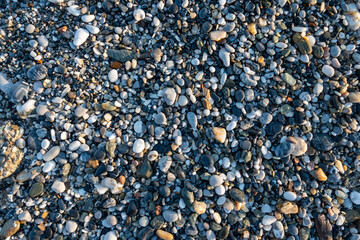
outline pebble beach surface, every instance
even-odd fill
[[[84,0],[0,0],[0,239],[40,240],[44,239],[157,240],[275,239],[302,240],[360,239],[360,88],[359,84],[360,70],[360,4],[348,1],[298,0],[168,0],[164,1]]]

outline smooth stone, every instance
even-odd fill
[[[220,176],[216,175],[212,175],[209,180],[209,184],[214,187],[216,187],[222,185],[224,181]]]
[[[116,82],[118,79],[118,74],[117,70],[113,69],[108,73],[108,78],[110,82]]]
[[[108,224],[111,226],[115,226],[118,222],[117,218],[115,217],[117,216],[112,215],[108,215],[106,218],[107,225]]]
[[[104,240],[117,240],[118,238],[115,231],[110,231],[106,233],[104,237]]]
[[[296,193],[288,191],[286,191],[283,195],[284,198],[289,201],[295,201],[297,197]]]
[[[44,103],[43,104],[39,104],[36,109],[37,114],[41,116],[45,115],[49,110],[47,105]]]
[[[42,35],[38,37],[37,40],[39,44],[43,47],[47,47],[49,44],[49,42],[47,38],[45,37],[47,36]]]
[[[168,222],[174,222],[178,220],[178,216],[177,212],[170,210],[165,210],[162,215],[165,221]]]
[[[192,112],[188,112],[186,116],[188,121],[190,125],[193,129],[197,129],[196,128],[198,124],[198,120],[196,114]]]
[[[275,221],[277,222],[273,223],[272,228],[274,235],[277,239],[284,239],[285,233],[284,234],[284,229],[283,224],[279,221]]]
[[[136,54],[130,50],[124,49],[118,50],[112,49],[108,49],[107,52],[108,56],[113,59],[122,63],[124,63],[128,61],[130,61],[136,57]]]
[[[1,238],[6,239],[10,237],[16,233],[20,228],[20,224],[21,225],[19,221],[12,219],[8,219],[2,227],[1,231],[0,232],[0,237],[3,237]]]
[[[317,83],[314,88],[313,91],[314,94],[319,95],[323,92],[323,84],[321,83]]]
[[[137,9],[135,9],[133,13],[133,16],[136,21],[140,21],[146,18],[144,17],[146,16],[144,10],[143,10],[139,8]]]
[[[129,204],[126,212],[128,216],[135,216],[138,212],[138,208],[134,200],[131,200]]]
[[[286,214],[297,214],[299,210],[299,209],[296,203],[287,201],[283,202],[282,202],[276,205],[276,207],[281,213]]]
[[[82,28],[78,28],[80,29],[76,30],[73,42],[74,45],[78,47],[79,46],[85,43],[90,34],[89,33],[86,29]]]
[[[117,182],[116,180],[112,178],[107,177],[103,179],[102,178],[101,185],[104,187],[108,188],[112,190],[116,190],[117,188]]]
[[[159,228],[156,232],[156,234],[160,239],[165,240],[174,240],[174,236],[170,233],[160,229]]]
[[[333,223],[330,223],[330,222],[324,214],[319,214],[315,219],[315,224],[316,234],[318,238],[319,239],[323,240],[328,239],[328,240],[333,239],[333,235],[332,231],[333,227]]]
[[[282,143],[275,149],[275,155],[281,158],[289,156],[294,150],[295,149],[295,145],[294,144],[287,141],[286,141]]]
[[[67,8],[68,12],[74,16],[80,16],[81,12],[81,10],[80,10],[78,5],[73,5]]]
[[[305,154],[308,148],[307,144],[305,140],[299,137],[291,137],[294,139],[295,143],[293,143],[294,147],[294,149],[291,154],[291,155],[296,156],[301,156]]]
[[[221,143],[224,143],[226,139],[226,129],[219,127],[214,127],[213,126],[212,131],[216,140]]]
[[[178,103],[180,107],[184,107],[188,105],[189,101],[187,97],[183,95],[181,95],[180,97],[179,95]]]
[[[139,225],[143,227],[146,227],[149,223],[149,218],[146,216],[144,216],[140,218],[139,221]]]
[[[136,153],[141,153],[145,148],[145,143],[143,139],[139,139],[135,140],[135,141],[133,145],[133,152]]]
[[[284,81],[291,86],[294,86],[296,84],[296,80],[289,74],[288,73],[284,73],[283,78]]]
[[[228,226],[223,226],[219,232],[218,235],[218,239],[222,240],[227,239],[228,236],[230,232],[230,227]]]
[[[49,161],[52,160],[58,156],[60,152],[60,148],[59,146],[55,146],[53,147],[43,156],[43,160],[45,161]]]
[[[75,141],[73,141],[70,145],[69,143],[68,150],[71,151],[75,151],[79,149],[81,145],[81,142],[77,140]]]
[[[18,219],[19,221],[23,221],[30,222],[32,219],[31,214],[27,211],[25,211],[23,212],[18,215]]]
[[[35,26],[32,24],[28,24],[26,27],[25,31],[29,34],[32,34],[35,30]]]
[[[88,109],[86,108],[82,105],[78,106],[75,110],[75,116],[79,118],[82,117],[87,113]]]
[[[46,173],[47,173],[53,170],[56,166],[56,165],[55,161],[49,161],[45,163],[43,167],[43,172]]]
[[[27,71],[27,77],[32,80],[34,81],[38,81],[44,79],[47,75],[48,71],[46,67],[44,65],[40,64],[32,67]]]
[[[231,188],[229,191],[229,193],[232,199],[233,199],[238,202],[243,202],[245,201],[245,197],[244,192],[239,189],[235,188]]]
[[[322,72],[328,77],[333,77],[335,73],[335,72],[334,68],[328,65],[324,65],[322,68]]]
[[[89,33],[93,34],[97,34],[101,31],[100,30],[98,27],[91,25],[87,25],[89,24],[85,25],[85,27],[89,32]]]
[[[268,215],[264,215],[264,217],[262,219],[262,224],[265,225],[269,225],[273,224],[276,220],[276,217]]]
[[[341,50],[340,47],[336,46],[332,46],[330,49],[330,54],[331,56],[336,58],[337,57],[341,54]]]
[[[194,210],[197,214],[202,214],[206,212],[207,206],[205,202],[195,201],[194,202],[192,206]]]
[[[230,52],[228,52],[225,48],[221,48],[219,52],[219,57],[222,61],[225,67],[229,67],[230,65]]]
[[[156,124],[162,125],[166,125],[167,123],[167,119],[164,113],[160,112],[161,113],[155,114],[154,120]]]
[[[295,33],[292,38],[296,45],[298,46],[300,53],[305,54],[311,54],[312,50],[312,48],[307,38],[303,37],[302,37],[300,33]]]
[[[31,187],[29,193],[30,197],[33,198],[40,196],[43,192],[44,191],[44,187],[43,183],[41,183],[37,182],[39,183],[34,183]]]
[[[75,221],[69,220],[66,222],[66,227],[65,225],[66,230],[68,233],[72,233],[76,231],[78,227],[78,225]]]
[[[164,99],[167,105],[172,106],[175,102],[177,95],[177,94],[174,88],[166,88],[164,91]]]
[[[165,173],[168,172],[168,171],[171,166],[172,162],[172,158],[169,156],[164,156],[159,160],[158,164],[160,172],[161,171]]]
[[[360,193],[356,191],[354,191],[350,193],[350,199],[354,204],[359,205],[360,205]]]
[[[225,31],[217,30],[218,31],[213,31],[209,33],[210,39],[214,41],[219,41],[225,38],[227,38],[227,33]]]
[[[93,21],[94,19],[95,21],[95,15],[83,15],[81,18],[82,21],[86,23],[89,23]]]
[[[312,146],[317,150],[322,151],[330,151],[334,146],[334,141],[330,135],[322,133],[317,133],[316,135],[315,133],[311,142]]]
[[[360,103],[360,92],[350,92],[348,95],[349,101],[353,103]]]
[[[140,164],[139,165],[137,171],[137,175],[142,178],[143,176],[143,178],[147,178],[151,177],[151,176],[153,172],[150,162],[147,160],[144,161]]]
[[[53,191],[59,194],[65,191],[66,190],[65,183],[61,181],[57,180],[52,184],[51,188]]]

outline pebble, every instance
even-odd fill
[[[350,102],[355,103],[360,103],[360,92],[350,92],[348,95],[348,97],[350,101]]]
[[[273,224],[276,220],[277,219],[273,216],[268,215],[264,215],[264,217],[262,219],[262,224],[265,225],[269,225]]]
[[[115,226],[118,222],[117,218],[115,217],[117,216],[112,215],[108,215],[106,218],[107,225],[108,224],[111,226]]]
[[[216,30],[218,31],[213,31],[209,33],[210,39],[214,41],[219,41],[223,39],[227,38],[227,33],[224,31]]]
[[[47,36],[42,35],[38,37],[37,40],[40,45],[41,46],[46,48],[49,44],[49,42],[47,38],[45,37]]]
[[[66,190],[65,183],[61,181],[57,180],[52,184],[51,188],[53,191],[59,194],[62,193]]]
[[[21,221],[31,222],[32,218],[30,213],[28,211],[24,211],[18,215],[18,220]]]
[[[118,79],[118,74],[117,70],[113,69],[111,70],[110,71],[108,75],[108,78],[110,82],[116,82]]]
[[[10,219],[6,221],[2,227],[1,231],[0,232],[0,236],[6,239],[14,235],[20,228],[20,222],[12,219]]]
[[[106,233],[104,237],[104,240],[117,240],[118,238],[115,231],[110,231]]]
[[[141,153],[145,148],[145,143],[143,139],[138,139],[136,140],[135,141],[133,147],[133,152],[136,153]]]
[[[35,26],[33,24],[29,24],[25,27],[27,28],[25,29],[28,34],[30,34],[34,33],[35,29]]]
[[[350,198],[352,202],[356,205],[360,205],[360,193],[356,191],[352,191],[350,194]]]
[[[50,161],[54,159],[59,155],[60,151],[60,147],[59,146],[55,146],[53,147],[43,156],[43,160],[46,161]]]
[[[318,133],[320,134],[314,134],[313,138],[311,142],[312,146],[316,149],[320,151],[330,151],[333,147],[334,145],[334,141],[330,135],[322,133]]]
[[[32,67],[27,71],[27,77],[32,80],[34,81],[38,81],[44,79],[47,75],[48,71],[46,67],[44,65],[40,64]]]
[[[89,33],[86,29],[82,28],[80,28],[76,30],[74,38],[73,43],[76,47],[78,47],[85,43],[90,34]]]
[[[218,127],[214,127],[213,126],[212,131],[216,140],[221,143],[224,143],[226,139],[226,130],[224,128]]]
[[[145,14],[144,10],[140,9],[135,9],[133,13],[134,18],[136,21],[140,21],[144,19],[145,19]]]
[[[166,104],[171,106],[174,105],[175,101],[177,97],[177,94],[174,88],[166,88],[164,91],[164,99],[166,103]]]
[[[43,193],[44,187],[43,183],[34,183],[31,187],[29,191],[29,194],[31,198],[34,198],[39,196]]]
[[[75,232],[78,227],[78,225],[75,221],[71,220],[67,220],[69,221],[66,221],[66,230],[68,233],[72,233]]]
[[[297,197],[296,193],[288,191],[286,191],[283,195],[284,198],[289,201],[294,201],[298,198]]]
[[[164,173],[168,172],[168,171],[171,166],[172,162],[172,158],[168,156],[165,156],[160,159],[158,165],[159,163],[159,167],[160,171],[164,172]]]
[[[43,168],[43,172],[46,173],[48,173],[52,171],[56,166],[56,165],[55,161],[49,161],[45,163]]]
[[[157,231],[156,229],[156,234],[160,239],[167,240],[173,240],[174,238],[174,237],[171,233],[164,231],[160,229],[158,229]]]
[[[216,175],[212,175],[209,180],[209,184],[214,187],[216,187],[222,185],[224,181],[223,180],[220,176]]]
[[[328,77],[333,77],[335,73],[335,70],[333,69],[334,68],[328,65],[324,65],[322,68],[322,72]]]
[[[305,154],[307,152],[308,146],[305,140],[299,137],[292,137],[291,141],[294,145],[294,149],[291,153],[291,155],[296,156],[301,156]]]
[[[81,18],[82,21],[86,23],[89,23],[93,21],[94,19],[95,21],[95,15],[83,15]]]
[[[162,215],[165,221],[168,222],[174,222],[178,220],[178,214],[175,212],[171,210],[165,210]]]

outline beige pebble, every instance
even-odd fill
[[[360,92],[350,92],[348,95],[348,97],[350,101],[350,102],[355,103],[360,103]]]
[[[318,168],[315,172],[315,176],[318,180],[323,182],[327,180],[327,177],[323,170],[320,168]]]
[[[158,229],[156,232],[156,235],[160,238],[164,240],[173,240],[174,238],[172,234],[168,232]]]
[[[226,139],[226,130],[224,128],[218,127],[213,127],[212,130],[216,140],[220,142],[220,143],[224,143]]]
[[[249,32],[253,35],[257,34],[256,25],[256,23],[251,23],[247,25],[247,28]]]
[[[297,214],[298,212],[298,207],[296,203],[287,201],[285,202],[283,202],[276,205],[277,208],[281,213],[286,214]]]
[[[214,41],[219,41],[225,38],[227,38],[227,33],[224,31],[217,30],[219,31],[214,31],[210,32],[210,39]]]

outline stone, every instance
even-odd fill
[[[59,194],[64,192],[66,189],[64,182],[57,180],[52,184],[51,188],[53,191]]]
[[[212,131],[216,140],[221,143],[224,143],[226,139],[226,129],[225,129],[221,127],[214,127],[213,126]]]
[[[334,141],[332,137],[330,135],[322,133],[317,133],[316,135],[315,133],[311,142],[312,146],[317,150],[322,151],[330,151],[334,146]]]
[[[45,155],[44,153],[43,160],[46,161],[50,161],[54,159],[59,155],[60,151],[60,147],[59,146],[56,146],[52,147]]]
[[[47,36],[42,35],[40,36],[39,36],[37,40],[38,42],[41,46],[46,48],[49,44],[49,42],[47,38],[45,37]]]
[[[121,63],[126,63],[124,62],[130,61],[136,57],[136,54],[130,50],[124,49],[118,50],[112,49],[108,49],[107,52],[108,56],[113,59]]]
[[[192,112],[188,112],[186,116],[188,121],[190,125],[193,129],[197,129],[196,128],[198,124],[198,120],[196,114]]]
[[[231,188],[229,191],[229,193],[232,199],[238,202],[243,202],[245,201],[245,197],[244,192],[239,189],[235,188]]]
[[[341,54],[341,50],[339,46],[332,46],[330,49],[330,54],[331,56],[336,58]]]
[[[320,168],[319,168],[315,170],[315,175],[316,179],[322,182],[328,181],[327,180],[328,178],[327,177],[323,170]]]
[[[289,74],[288,73],[284,73],[283,78],[284,81],[291,86],[294,86],[296,84],[296,80]]]
[[[178,215],[175,211],[169,210],[165,210],[162,215],[165,221],[168,222],[174,222],[178,220]]]
[[[91,25],[87,24],[86,26],[85,24],[86,31],[87,29],[89,33],[97,35],[95,34],[97,34],[101,31],[100,30],[98,27]]]
[[[222,61],[225,67],[229,67],[230,65],[230,52],[227,51],[226,48],[221,48],[219,52],[219,57]]]
[[[5,239],[10,237],[14,235],[20,228],[20,222],[16,220],[12,219],[8,219],[2,227],[2,228],[0,232],[0,236]]]
[[[89,33],[86,29],[82,28],[80,28],[76,30],[74,38],[73,43],[76,47],[78,47],[85,43],[90,34]]]
[[[360,92],[350,92],[348,95],[349,101],[353,103],[360,103]]]
[[[165,173],[168,172],[168,171],[171,166],[172,162],[172,158],[169,156],[165,156],[161,158],[158,163],[159,169],[161,171]]]
[[[138,177],[149,178],[150,178],[153,172],[150,162],[147,160],[144,161],[140,164],[139,165],[137,171],[137,173]]]
[[[282,225],[281,221],[275,221],[277,222],[273,223],[272,228],[275,238],[280,239],[284,239],[284,235],[285,236],[283,224]]]
[[[281,143],[275,150],[276,157],[277,156],[281,158],[289,156],[294,150],[295,149],[295,145],[292,143],[288,141],[284,141],[286,142]]]
[[[292,38],[296,45],[298,46],[300,53],[305,54],[311,54],[312,52],[312,48],[307,38],[306,37],[302,37],[300,33],[294,33],[293,37]]]
[[[134,18],[136,21],[140,21],[144,19],[145,19],[145,14],[144,10],[137,8],[139,9],[135,9],[133,13]]]
[[[78,227],[78,225],[75,221],[69,220],[66,222],[66,227],[65,225],[66,230],[68,233],[72,233],[76,231]]]
[[[167,119],[164,113],[160,112],[161,113],[155,114],[154,120],[156,124],[162,125],[166,125],[167,123]]]
[[[73,141],[70,145],[69,143],[68,150],[71,151],[75,151],[79,149],[81,145],[81,142],[77,140]]]
[[[116,190],[118,188],[117,185],[117,181],[115,179],[108,177],[107,177],[103,179],[102,178],[101,185],[104,187],[108,188],[112,190]]]
[[[45,163],[43,168],[43,172],[46,173],[48,173],[52,171],[56,166],[56,165],[55,161],[49,161]]]
[[[73,5],[67,8],[68,12],[74,16],[80,16],[81,12],[78,5]]]
[[[209,33],[210,39],[214,41],[219,41],[223,39],[227,38],[227,33],[225,31],[217,30],[218,31],[213,31]]]
[[[106,218],[107,225],[108,224],[111,226],[115,226],[118,222],[117,218],[115,217],[117,216],[112,215],[108,215]]]
[[[275,136],[279,134],[283,129],[283,124],[279,122],[271,122],[271,123],[267,125],[265,129],[268,135],[273,136]]]
[[[139,221],[139,225],[143,227],[146,227],[149,223],[149,218],[146,216],[144,216],[140,218]]]
[[[257,33],[256,27],[256,23],[250,23],[247,25],[247,29],[252,35],[256,35]]]
[[[32,219],[31,215],[28,211],[24,211],[18,215],[18,219],[19,221],[23,221],[30,222]]]
[[[299,137],[288,137],[289,141],[294,145],[294,148],[292,152],[291,151],[291,155],[296,156],[300,156],[304,155],[307,151],[308,147],[306,141],[303,139]]]
[[[358,10],[356,5],[354,4],[348,4],[347,6],[349,10],[349,11],[346,12],[345,16],[348,23],[348,28],[353,31],[355,31],[359,29],[360,25],[360,14]]]
[[[284,198],[289,201],[294,201],[298,198],[297,197],[296,193],[288,191],[286,191],[283,195]]]
[[[293,202],[286,201],[277,204],[276,207],[278,211],[284,214],[297,214],[299,210],[297,204]]]
[[[84,116],[88,111],[88,109],[83,106],[85,105],[82,105],[78,106],[75,110],[75,116],[79,118]]]
[[[41,183],[37,182],[39,183],[34,183],[31,187],[29,191],[29,194],[31,198],[35,198],[39,196],[43,193],[44,189],[44,187],[43,183]]]
[[[218,239],[222,240],[227,239],[228,236],[230,232],[230,227],[228,226],[223,226],[219,232],[218,235]]]
[[[224,181],[223,180],[220,176],[216,175],[212,175],[209,180],[209,184],[214,187],[216,187],[222,185]]]
[[[276,217],[268,215],[264,215],[264,217],[262,219],[262,224],[265,225],[269,225],[273,224],[276,220]]]
[[[335,73],[335,72],[334,68],[328,65],[324,65],[322,68],[322,72],[328,77],[333,77]]]
[[[22,136],[21,129],[17,125],[13,125],[11,121],[0,122],[0,180],[8,177],[16,171],[22,160],[24,156],[24,154],[22,150],[16,146],[16,141]]]
[[[164,101],[165,101],[167,105],[172,106],[175,102],[177,95],[177,94],[174,88],[166,88],[164,91]]]
[[[360,205],[360,193],[356,191],[354,191],[350,193],[350,200],[356,205]]]
[[[133,152],[136,153],[141,153],[145,148],[145,141],[142,139],[139,139],[135,140],[135,141],[133,145]]]
[[[160,239],[165,240],[174,240],[174,236],[170,233],[160,229],[158,229],[157,231],[156,229],[156,234]]]
[[[104,237],[104,240],[117,240],[118,238],[115,231],[110,231],[106,233]]]
[[[112,81],[112,83],[117,81],[118,79],[118,74],[117,70],[113,69],[108,73],[108,78],[111,83]]]
[[[192,206],[194,210],[197,214],[202,214],[206,212],[207,206],[205,202],[195,201],[194,200],[193,206]]]
[[[32,67],[27,71],[27,76],[30,80],[37,81],[44,79],[47,75],[48,71],[46,67],[44,65],[40,64]]]
[[[134,200],[131,200],[129,204],[126,212],[128,216],[135,216],[138,212],[138,208]]]
[[[323,214],[319,214],[315,219],[315,227],[316,229],[315,234],[318,236],[319,240],[329,240],[333,239],[332,229],[332,225],[328,219],[325,218],[327,217]]]
[[[89,14],[87,15],[83,15],[81,18],[82,21],[86,23],[89,23],[93,21],[94,19],[95,21],[95,15]]]
[[[32,24],[28,24],[26,27],[25,31],[29,34],[32,34],[35,30],[36,29],[34,25]]]

